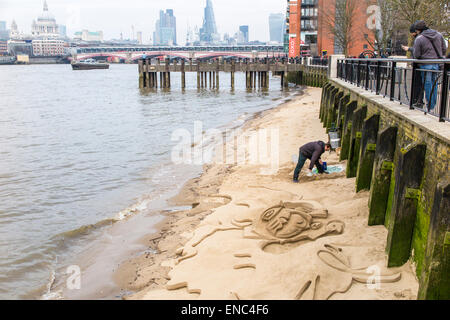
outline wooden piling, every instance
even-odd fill
[[[328,133],[333,126],[336,127],[337,117],[338,110],[340,102],[344,95],[344,91],[341,91],[335,96],[334,101],[332,101],[329,109],[328,110],[327,122],[326,127],[326,132]]]
[[[359,164],[357,169],[356,192],[363,190],[369,190],[371,185],[376,148],[376,144],[378,135],[380,116],[379,114],[375,114],[364,122],[362,133],[361,148],[360,159]]]
[[[357,107],[357,101],[352,101],[347,105],[346,110],[346,112],[342,128],[341,141],[341,146],[340,161],[347,160],[348,158],[350,143],[352,124],[353,113]],[[335,93],[335,90],[333,90],[332,95],[334,91]]]
[[[325,109],[324,107],[323,123],[323,127],[327,129],[329,111],[332,106],[334,105],[335,97],[339,92],[339,90],[338,88],[334,88],[331,92],[329,96],[329,98],[326,102]]]
[[[391,178],[394,173],[394,156],[396,148],[397,133],[398,129],[397,127],[388,127],[378,135],[376,144],[377,146],[375,154],[374,165],[369,202],[369,219],[368,224],[369,226],[380,225],[384,225],[385,223],[386,214],[391,183]]]
[[[285,66],[285,70],[283,74],[283,75],[284,81],[283,79],[284,88],[288,88],[289,87],[288,76],[288,64],[286,61]]]
[[[350,143],[349,148],[349,152],[347,164],[347,168],[346,172],[347,178],[351,178],[356,177],[358,165],[359,165],[360,147],[361,147],[362,131],[363,124],[367,113],[367,106],[363,106],[354,112],[352,120],[352,127]]]
[[[346,107],[350,101],[351,97],[350,94],[346,94],[340,101],[339,103],[336,120],[336,128],[338,128],[338,131],[341,126],[342,126],[342,122],[344,121]]]
[[[139,88],[142,89],[144,88],[144,73],[143,66],[144,64],[142,59],[141,58],[138,62],[139,80]]]
[[[433,205],[431,213],[425,261],[427,267],[420,282],[419,291],[419,299],[436,300],[450,300],[450,216],[450,180],[444,178],[436,187]]]
[[[235,69],[236,65],[235,64],[235,60],[232,60],[231,63],[231,89],[234,90],[235,88]]]
[[[145,71],[146,86],[147,88],[151,88],[150,73],[150,67],[151,63],[150,59],[146,59],[145,61],[146,67],[145,65],[146,73]]]
[[[411,245],[418,207],[418,203],[421,199],[421,186],[425,163],[426,145],[414,143],[399,152],[399,158],[395,170],[395,186],[388,231],[387,249],[388,257],[388,267],[399,267],[406,263],[410,257],[411,251]]]
[[[185,73],[185,60],[182,60],[181,65],[181,85],[182,89],[185,89],[186,88]]]
[[[220,88],[220,62],[218,59],[216,62],[215,82],[215,88],[218,89]]]

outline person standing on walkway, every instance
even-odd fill
[[[315,165],[316,166],[320,174],[326,173],[325,172],[322,165],[321,156],[324,152],[331,150],[331,144],[320,141],[315,142],[311,142],[301,147],[299,153],[299,158],[297,166],[294,173],[293,181],[298,184],[299,179],[299,175],[307,159],[310,159],[311,162],[309,168],[309,170],[311,173]]]
[[[414,43],[413,52],[414,58],[423,60],[428,59],[444,59],[446,52],[446,46],[445,41],[441,33],[427,27],[426,22],[422,20],[415,22],[415,28],[418,35]],[[427,70],[422,72],[422,80],[424,83],[426,98],[428,102],[428,111],[433,110],[435,107],[437,99],[437,84],[435,87],[435,83],[437,78],[437,72],[439,69],[439,64],[421,64],[418,69]]]
[[[424,87],[422,79],[422,77],[416,77],[415,85],[413,91],[413,105],[414,105],[419,108],[423,108],[424,102]],[[415,42],[415,40],[418,35],[415,28],[415,23],[411,25],[410,29],[410,33]],[[409,47],[402,45],[402,49],[406,51],[411,53],[411,56],[414,57],[413,47]],[[417,20],[416,23],[418,22]]]

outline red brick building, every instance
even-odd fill
[[[300,55],[300,44],[305,43],[309,47],[311,55],[316,56],[323,55],[326,51],[327,55],[344,53],[344,48],[341,48],[334,38],[333,32],[331,32],[330,21],[334,21],[336,13],[336,0],[301,0],[295,1],[288,0],[288,22],[289,56],[293,57]],[[373,29],[376,23],[375,19],[378,7],[374,6],[375,0],[348,0],[354,5],[353,18],[353,26],[349,33],[352,40],[349,44],[347,50],[349,56],[359,56],[362,52],[371,48],[369,42],[373,43],[374,35]]]

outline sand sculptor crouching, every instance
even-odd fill
[[[319,174],[327,173],[326,172],[323,167],[323,163],[321,159],[321,155],[325,152],[331,150],[331,145],[322,141],[315,142],[311,142],[301,147],[299,153],[299,158],[297,166],[294,173],[293,182],[298,184],[299,180],[299,175],[307,159],[311,159],[310,160],[309,170],[311,173],[315,165],[318,170]]]

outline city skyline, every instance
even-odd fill
[[[105,39],[119,39],[122,32],[124,39],[136,39],[136,32],[142,32],[143,43],[149,43],[155,30],[155,26],[160,10],[172,9],[177,12],[177,36],[180,45],[184,45],[188,28],[202,27],[206,0],[195,0],[187,2],[178,0],[158,1],[152,1],[152,5],[142,0],[129,0],[125,8],[120,3],[102,0],[80,0],[68,5],[62,0],[48,0],[49,9],[57,18],[59,24],[67,25],[67,36],[72,37],[75,32],[82,29],[97,30],[103,30]],[[243,6],[241,1],[233,0],[213,0],[217,28],[220,35],[236,33],[240,25],[250,25],[250,40],[270,41],[269,28],[267,21],[269,14],[285,11],[286,0],[249,0]],[[10,28],[12,20],[16,21],[19,31],[30,34],[32,21],[41,10],[43,1],[39,0],[5,0],[0,3],[0,20],[7,21],[7,27]],[[258,8],[258,12],[255,14],[254,8]],[[231,16],[233,23],[228,23]],[[132,26],[134,26],[134,34],[132,34]],[[119,16],[121,22],[116,22]],[[99,8],[103,13],[99,14]]]

